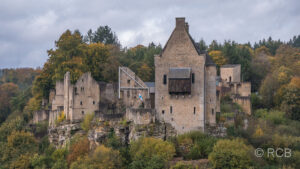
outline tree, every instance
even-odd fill
[[[285,89],[285,93],[284,93],[282,101],[282,106],[281,104],[282,109],[286,111],[288,115],[291,119],[300,121],[300,78],[298,77],[294,77]]]
[[[132,157],[133,161],[130,166],[132,167],[130,168],[147,168],[145,167],[152,168],[156,168],[156,167],[160,168],[164,168],[165,162],[166,162],[172,158],[175,154],[175,150],[174,146],[170,143],[159,139],[153,138],[140,138],[140,139],[134,142],[130,145],[130,153]]]
[[[222,51],[214,50],[213,50],[209,52],[209,54],[212,58],[215,64],[217,64],[219,67],[225,64],[226,64],[227,61],[225,57],[223,56]]]
[[[118,39],[116,35],[111,29],[110,27],[106,25],[107,26],[102,26],[98,27],[98,28],[93,34],[93,43],[99,43],[118,45],[117,46],[119,45]]]
[[[225,140],[219,140],[214,147],[212,152],[209,156],[209,160],[212,164],[214,169],[225,169],[238,168],[242,169],[245,168],[249,168],[252,166],[251,161],[251,153],[253,153],[252,149],[248,146],[243,143],[242,141],[237,139],[233,140],[223,139]]]
[[[86,138],[82,139],[81,139],[75,143],[72,144],[69,149],[69,153],[67,157],[67,161],[69,165],[69,167],[72,163],[73,162],[80,158],[81,158],[88,154],[89,150],[89,140]]]
[[[137,75],[142,78],[143,81],[151,81],[151,75],[152,71],[150,67],[146,64],[142,64],[142,66],[138,68],[138,70]]]
[[[0,120],[0,124],[4,121],[11,112],[12,108],[12,106],[10,100],[12,98],[17,95],[18,90],[18,86],[13,83],[5,83],[1,85],[0,86]]]
[[[207,49],[208,48],[204,40],[202,39],[201,39],[198,44],[197,44],[199,49],[201,53],[204,53]]]
[[[89,169],[117,169],[122,167],[120,156],[119,152],[117,150],[113,150],[102,145],[98,146],[90,157],[88,156],[82,157],[84,158],[79,158],[76,162],[72,163],[71,167],[69,168],[74,169],[80,169],[84,168]]]

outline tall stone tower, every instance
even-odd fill
[[[158,119],[171,124],[176,129],[179,134],[193,130],[204,130],[205,123],[215,123],[216,93],[216,85],[215,81],[216,75],[216,69],[215,65],[206,53],[201,53],[198,49],[190,35],[188,25],[185,21],[185,18],[176,18],[176,26],[160,55],[155,56],[155,106]]]

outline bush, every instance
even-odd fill
[[[61,111],[55,122],[57,124],[58,124],[65,120],[66,116],[65,118],[65,114],[63,110],[62,113]]]
[[[110,148],[104,147],[106,146],[101,145],[100,147],[99,145],[90,157],[87,155],[83,157],[79,158],[73,163],[72,163],[70,168],[73,169],[118,169],[122,167],[121,157],[120,156],[119,152]]]
[[[252,166],[251,159],[251,153],[253,153],[252,148],[244,144],[241,140],[236,139],[234,140],[230,140],[226,139],[224,140],[219,140],[213,148],[213,150],[209,155],[209,160],[215,169],[222,169],[241,168],[239,169],[249,168]]]
[[[258,118],[262,118],[271,122],[276,125],[282,124],[286,124],[287,120],[285,117],[285,113],[277,110],[272,110],[268,111],[267,109],[257,109],[259,110],[255,111],[254,116]]]
[[[195,167],[193,165],[189,164],[185,164],[181,162],[177,162],[176,165],[172,166],[171,169],[195,169]]]
[[[170,143],[162,140],[161,139],[151,138],[141,138],[138,140],[133,142],[130,146],[130,154],[132,158],[133,162],[130,164],[131,168],[164,168],[165,165],[168,160],[172,159],[175,154],[175,150],[174,146]]]
[[[217,140],[216,138],[203,133],[198,131],[195,131],[180,135],[177,137],[175,145],[178,145],[177,152],[178,155],[184,157],[184,159],[193,159],[207,158],[209,153],[212,151],[213,147]]]
[[[88,131],[91,127],[91,121],[92,121],[94,117],[94,113],[87,113],[84,117],[84,119],[82,123],[81,122],[81,126],[84,131]]]
[[[75,143],[70,146],[69,153],[67,157],[67,160],[69,166],[72,162],[73,162],[77,160],[78,158],[83,157],[89,152],[89,140],[86,138],[84,138]]]

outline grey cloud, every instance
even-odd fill
[[[131,47],[140,44],[146,45],[152,41],[164,45],[175,25],[175,17],[185,16],[190,25],[190,34],[198,41],[201,37],[208,43],[214,39],[220,42],[229,39],[243,43],[248,41],[253,42],[271,36],[276,39],[287,40],[293,36],[299,34],[300,18],[300,2],[296,0],[212,0],[202,1],[192,0],[188,1],[180,0],[155,0],[149,1],[131,0],[127,1],[121,0],[91,0],[87,1],[77,0],[67,0],[63,1],[57,0],[4,0],[0,6],[0,68],[11,67],[33,67],[42,66],[48,57],[46,51],[54,47],[54,42],[67,28],[72,30],[79,29],[84,35],[90,27],[94,30],[101,25],[109,25],[117,34],[123,46],[127,46]]]

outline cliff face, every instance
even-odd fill
[[[164,139],[166,139],[177,134],[174,128],[168,123],[152,122],[148,124],[136,124],[132,121],[127,121],[122,118],[111,120],[104,120],[100,118],[95,117],[91,123],[91,129],[87,132],[81,128],[80,123],[62,123],[54,127],[48,129],[49,138],[50,142],[54,144],[57,147],[66,146],[75,135],[87,135],[88,138],[92,146],[97,145],[104,143],[111,133],[113,132],[124,146],[132,141],[136,140],[140,137],[154,137]]]

